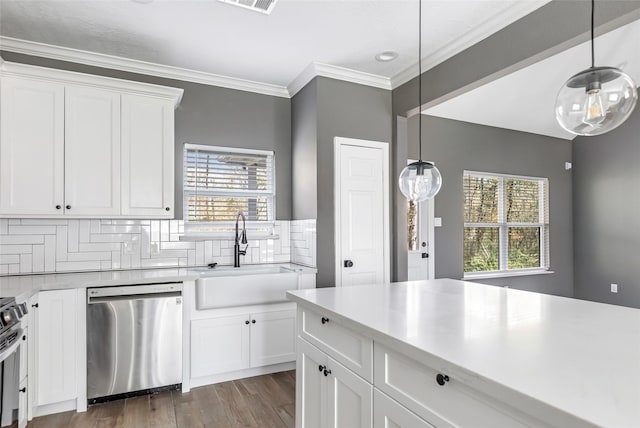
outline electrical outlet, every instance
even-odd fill
[[[617,293],[618,291],[618,284],[613,284],[612,282],[611,287],[611,292],[613,293]]]

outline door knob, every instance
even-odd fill
[[[353,262],[350,260],[344,260],[344,266],[345,268],[349,268],[353,267]]]

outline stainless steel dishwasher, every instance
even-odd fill
[[[88,288],[87,325],[87,394],[89,404],[167,389],[175,389],[180,387],[182,376],[182,283],[163,283],[157,284],[94,288]]]

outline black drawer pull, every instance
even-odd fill
[[[326,366],[320,365],[319,364],[318,368],[320,372],[324,372],[322,371],[326,369]]]
[[[19,392],[25,393],[26,391],[26,387],[22,387],[24,388],[19,389]]]
[[[250,324],[250,321],[246,320],[245,323],[246,325]]]
[[[437,373],[436,380],[438,384],[438,385],[443,386],[448,382],[450,381],[450,379],[448,375],[438,374]]]
[[[323,374],[324,372],[324,376],[329,376],[327,375],[331,374],[331,370],[327,369],[324,369]]]
[[[34,308],[38,308],[39,306],[39,304],[37,303],[30,305]]]
[[[321,319],[321,323],[324,324],[328,323],[329,321],[329,319],[325,317],[322,317]]]

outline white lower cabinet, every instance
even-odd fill
[[[75,289],[66,290],[44,291],[40,292],[32,302],[32,311],[34,315],[35,325],[31,330],[34,335],[33,362],[34,371],[29,373],[29,378],[34,374],[34,393],[31,397],[34,407],[45,406],[74,400],[78,397],[77,384],[78,367],[77,360],[78,351],[77,322],[77,293]],[[44,412],[36,411],[36,416]]]
[[[200,377],[245,369],[249,367],[249,316],[239,315],[191,321],[191,377]]]
[[[295,324],[296,314],[295,310],[279,311],[249,312],[239,315],[214,317],[205,319],[191,320],[191,377],[196,378],[209,376],[280,363],[295,361]]]
[[[372,395],[373,389],[372,385],[303,339],[298,339],[297,364],[296,428],[359,428],[372,427],[372,410],[373,400]]]
[[[433,426],[422,419],[374,387],[373,422],[373,428],[434,428]]]

